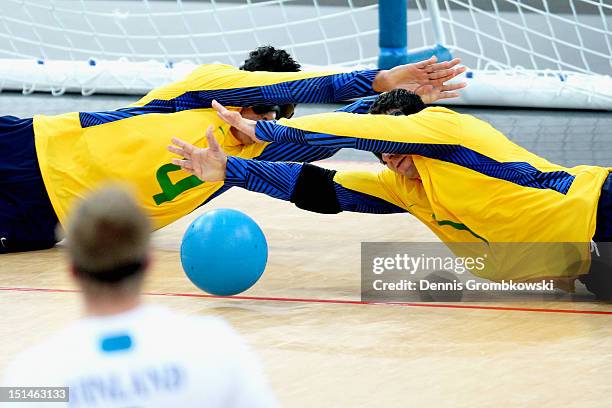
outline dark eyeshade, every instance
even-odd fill
[[[257,114],[265,114],[269,112],[276,112],[276,119],[284,118],[288,119],[292,117],[294,113],[295,108],[295,104],[286,104],[284,105],[258,105],[252,106],[253,111]]]

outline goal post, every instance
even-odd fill
[[[378,60],[378,67],[382,69],[388,69],[398,65],[425,60],[435,55],[439,61],[447,61],[452,59],[450,51],[442,45],[445,41],[437,4],[431,1],[427,2],[431,15],[432,28],[434,32],[435,45],[408,49],[407,16],[407,0],[379,0],[379,42],[380,52]]]
[[[407,5],[406,0],[379,0],[379,42],[380,52],[378,62],[379,67],[383,69],[388,69],[400,65],[408,63],[407,26]]]

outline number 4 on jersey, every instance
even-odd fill
[[[185,178],[179,181],[175,184],[170,180],[169,173],[181,170],[180,166],[172,164],[165,164],[157,170],[156,177],[158,182],[162,190],[162,192],[153,196],[156,205],[160,205],[163,203],[171,201],[185,191],[203,184],[203,182],[193,175]]]

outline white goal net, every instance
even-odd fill
[[[378,1],[368,0],[1,0],[0,5],[0,90],[43,91],[58,95],[65,92],[142,94],[155,87],[179,78],[201,63],[219,62],[239,65],[251,49],[268,43],[286,49],[308,68],[376,66],[379,52]],[[467,79],[470,84],[459,103],[498,105],[612,109],[612,2],[608,0],[408,0],[408,50],[443,45],[471,68]]]
[[[472,85],[462,99],[464,103],[496,105],[600,109],[612,110],[612,0],[432,0],[416,2],[416,19],[423,21],[418,30],[409,30],[409,47],[429,46],[433,43],[439,43],[450,49],[453,55],[462,57],[464,63],[473,70]]]

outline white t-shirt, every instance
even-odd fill
[[[255,357],[232,328],[219,318],[182,316],[158,306],[141,306],[133,310],[119,315],[103,317],[89,317],[78,321],[38,346],[21,354],[10,364],[5,373],[3,386],[69,386],[70,403],[10,404],[19,407],[31,406],[54,407],[173,407],[269,407],[278,405]]]

